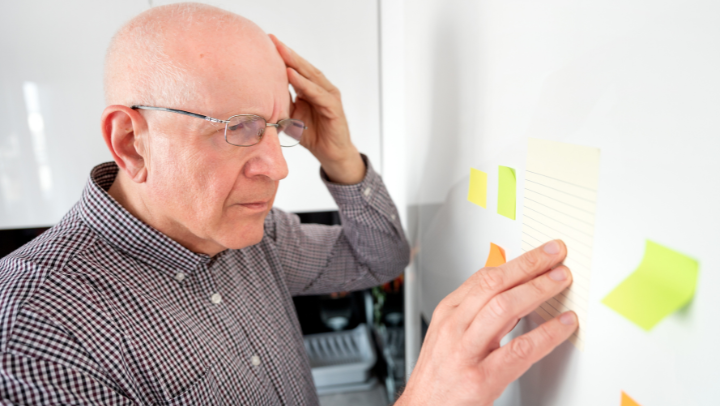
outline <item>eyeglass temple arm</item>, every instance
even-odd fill
[[[130,107],[133,109],[137,109],[154,110],[163,111],[181,114],[190,116],[202,119],[213,122],[220,123],[226,123],[229,121],[214,118],[207,116],[194,113],[182,110],[172,109],[168,108],[147,106],[135,105]]]
[[[266,121],[266,127],[273,126],[271,127],[279,128],[280,124],[278,123],[272,124],[274,123],[267,123]],[[308,128],[308,127],[303,125],[303,130],[309,129]]]

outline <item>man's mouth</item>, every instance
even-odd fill
[[[239,205],[251,211],[263,211],[267,209],[269,204],[269,201],[258,201],[254,202],[240,203]]]

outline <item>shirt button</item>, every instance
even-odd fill
[[[390,216],[392,220],[395,220],[396,216],[397,215],[393,214]]]
[[[253,366],[257,366],[260,365],[261,361],[260,362],[260,357],[256,355],[253,355],[251,358],[251,362]]]
[[[370,195],[372,191],[371,192],[371,188],[367,187],[369,188],[366,188],[363,192],[363,193],[366,197]]]
[[[186,275],[182,272],[179,272],[175,275],[175,279],[179,282],[181,282],[185,279]]]
[[[214,293],[211,297],[210,299],[213,304],[219,304],[222,300],[220,293]]]

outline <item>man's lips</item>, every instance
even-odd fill
[[[237,204],[244,208],[248,209],[252,211],[261,211],[266,210],[269,204],[269,201],[256,201],[254,202],[241,203]]]

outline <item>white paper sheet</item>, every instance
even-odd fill
[[[593,241],[600,157],[600,149],[551,141],[529,138],[523,209],[522,249],[526,252],[552,239],[563,239],[568,249],[568,255],[564,263],[573,273],[573,284],[559,295],[542,304],[536,312],[547,321],[568,309],[577,312],[580,327],[569,340],[580,350],[584,350],[585,332],[588,327],[587,315],[593,247]]]

